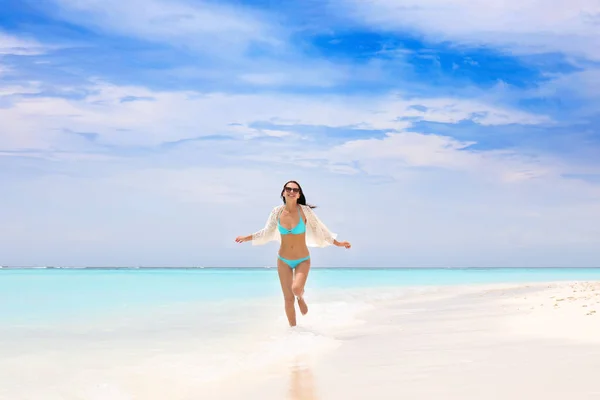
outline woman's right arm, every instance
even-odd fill
[[[256,244],[263,244],[271,240],[277,224],[277,214],[279,207],[275,207],[271,212],[266,222],[264,227],[260,230],[250,235],[244,236],[240,236],[236,238],[236,242],[241,243],[248,241],[252,241]]]
[[[251,240],[252,240],[252,235],[247,235],[249,236],[238,236],[235,240],[236,242],[241,243]]]

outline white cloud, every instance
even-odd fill
[[[342,70],[343,66],[334,66],[318,64],[310,65],[304,65],[301,67],[294,67],[292,62],[285,65],[268,61],[261,66],[259,71],[250,71],[242,73],[239,78],[242,82],[246,82],[258,86],[266,87],[277,86],[323,87],[333,87],[348,79],[349,75]],[[302,64],[307,64],[303,61]]]
[[[410,101],[395,102],[397,108],[406,108],[401,115],[407,117],[417,117],[429,121],[437,122],[454,123],[464,120],[472,120],[481,125],[528,124],[537,124],[552,123],[552,119],[548,116],[542,115],[536,115],[515,109],[509,109],[496,106],[480,100],[455,99],[451,98],[430,98],[426,99],[414,99]],[[415,104],[425,106],[428,110],[422,111],[410,107]]]
[[[120,172],[117,175],[95,181],[101,186],[107,186],[112,188],[110,192],[132,191],[155,199],[160,198],[165,198],[178,203],[211,204],[242,204],[250,199],[254,195],[249,191],[250,183],[260,181],[260,172],[241,168],[214,167],[168,168],[154,168],[153,167]],[[236,183],[231,177],[237,177],[241,182]]]
[[[571,55],[600,60],[600,36],[597,19],[600,14],[600,4],[595,0],[582,0],[571,2],[556,0],[551,1],[537,0],[511,0],[505,1],[471,0],[372,0],[367,2],[358,0],[332,0],[344,12],[348,12],[351,17],[377,28],[390,30],[415,31],[434,41],[450,41],[468,44],[489,44],[505,48],[520,53],[554,52],[559,51]]]
[[[45,53],[46,49],[44,46],[35,40],[7,34],[0,31],[0,55],[36,55]]]
[[[225,57],[229,53],[235,53],[245,50],[250,43],[255,42],[272,46],[281,46],[276,28],[265,21],[263,16],[250,9],[205,1],[194,2],[153,0],[132,0],[128,1],[110,0],[54,0],[58,8],[58,15],[71,21],[114,33],[137,37],[142,39],[164,43],[196,50],[220,53]]]
[[[249,154],[241,156],[245,160],[283,165],[301,165],[308,168],[325,169],[331,172],[347,174],[365,173],[371,176],[392,177],[401,181],[417,180],[428,174],[439,175],[455,173],[483,181],[498,183],[516,183],[534,180],[560,179],[561,174],[580,173],[591,167],[562,162],[555,157],[544,154],[529,154],[515,150],[477,150],[472,147],[477,141],[460,141],[448,136],[405,131],[386,133],[385,138],[350,139],[341,144],[332,147],[302,152],[291,146],[280,148],[275,151]]]
[[[414,168],[436,168],[463,172],[494,181],[515,182],[552,175],[558,175],[557,164],[550,162],[543,163],[536,159],[519,153],[494,150],[482,151],[476,151],[468,148],[476,142],[461,142],[450,137],[412,132],[390,133],[383,139],[369,139],[349,141],[333,148],[322,155],[332,162],[343,163],[360,163],[360,168],[365,172],[376,175],[388,175],[404,177]]]
[[[548,82],[543,83],[536,89],[525,94],[539,97],[555,96],[562,97],[566,95],[588,102],[594,100],[600,100],[600,68],[591,68],[586,70],[574,72],[566,74],[556,74],[548,76],[551,78]],[[592,102],[587,104],[595,107],[598,105]],[[593,111],[598,112],[597,108]]]
[[[591,119],[593,121],[598,116],[600,108],[600,68],[596,67],[588,67],[574,72],[564,73],[549,73],[545,76],[547,80],[540,83],[535,87],[530,89],[520,91],[511,95],[527,100],[532,99],[536,100],[543,99],[556,99],[566,106],[562,110],[562,118],[566,118],[573,123],[585,123]]]
[[[356,67],[307,58],[300,50],[292,45],[289,36],[296,33],[278,19],[280,15],[248,6],[211,1],[161,0],[131,0],[127,1],[111,0],[52,0],[57,7],[48,11],[69,22],[113,35],[120,35],[157,43],[166,44],[197,56],[194,65],[178,65],[166,71],[161,70],[161,76],[170,75],[182,79],[200,79],[226,87],[233,85],[264,87],[295,86],[332,87],[348,80],[355,80],[360,76],[366,79],[373,71],[363,71]]]
[[[482,101],[447,98],[402,99],[399,95],[376,97],[255,94],[239,95],[185,91],[153,91],[143,87],[119,86],[99,82],[80,89],[90,93],[84,99],[35,96],[23,98],[17,94],[35,92],[36,86],[0,88],[0,95],[11,96],[13,107],[0,109],[0,119],[6,122],[0,142],[1,150],[30,149],[78,150],[86,142],[72,132],[97,134],[96,143],[120,146],[153,146],[169,141],[216,135],[237,135],[244,137],[260,135],[285,137],[285,131],[249,128],[250,124],[257,121],[273,123],[286,126],[303,125],[400,131],[410,126],[410,122],[401,118],[414,117],[435,122],[455,122],[470,118],[482,125],[518,123],[523,124],[550,123],[549,117],[499,107]],[[410,107],[416,104],[425,106],[427,111],[419,111]]]

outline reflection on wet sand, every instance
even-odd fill
[[[290,378],[288,396],[288,400],[318,400],[313,374],[310,367],[296,364],[291,366],[290,373]]]

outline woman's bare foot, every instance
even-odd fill
[[[304,299],[299,297],[298,300],[298,305],[302,315],[306,315],[308,311],[308,307]]]

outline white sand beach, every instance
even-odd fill
[[[95,325],[33,330],[0,330],[0,399],[5,400],[223,400],[254,399],[259,400],[414,399],[433,400],[558,399],[599,400],[600,394],[600,282],[568,282],[564,283],[447,286],[432,288],[373,288],[339,292],[314,290],[307,293],[310,310],[307,316],[299,318],[299,327],[290,330],[286,325],[279,298],[248,302],[240,309],[238,300],[226,308],[207,310],[202,314],[199,309],[160,314],[158,309],[143,318],[128,314],[119,324],[102,322]],[[226,319],[221,330],[213,332],[214,340],[206,336],[218,320],[217,315]],[[234,335],[220,340],[226,330]]]
[[[364,399],[487,399],[535,399],[554,400],[565,399],[600,400],[600,282],[559,283],[489,286],[441,289],[434,294],[380,304],[364,316],[364,325],[340,335],[342,342],[339,348],[317,359],[304,358],[290,361],[286,369],[269,372],[269,379],[263,380],[264,373],[252,372],[240,381],[230,381],[204,398],[225,399],[297,400]],[[240,382],[243,391],[231,391]]]

